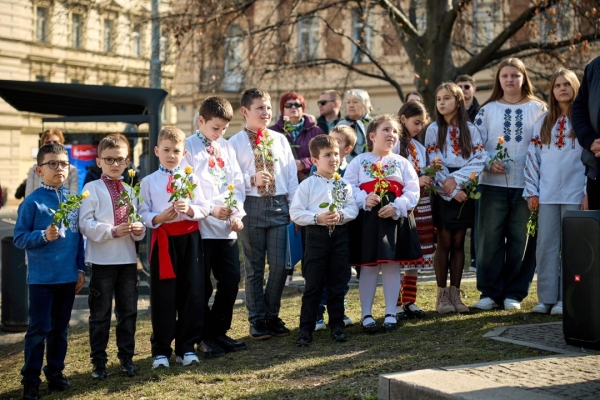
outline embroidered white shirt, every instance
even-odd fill
[[[357,207],[368,211],[372,208],[365,206],[366,197],[370,194],[360,189],[360,185],[377,179],[369,172],[369,166],[380,161],[385,171],[385,178],[389,181],[395,181],[401,184],[403,188],[402,194],[391,203],[396,210],[396,219],[407,216],[409,211],[413,209],[418,203],[420,196],[420,191],[418,177],[410,162],[405,158],[393,153],[382,158],[369,152],[357,155],[349,164],[343,178],[351,184],[353,193]]]
[[[196,133],[186,139],[185,149],[187,153],[180,167],[184,168],[187,164],[193,167],[195,175],[199,177],[199,188],[205,198],[209,201],[211,210],[215,206],[225,206],[225,198],[229,195],[228,184],[234,184],[234,198],[237,202],[237,209],[231,217],[241,218],[246,215],[243,206],[245,198],[245,191],[244,178],[238,163],[234,149],[225,139],[221,138],[211,143],[213,155],[209,153],[202,139]],[[209,214],[206,219],[200,222],[200,230],[203,239],[237,239],[237,234],[230,229],[229,221],[222,221]]]
[[[281,134],[272,130],[268,130],[270,136],[273,140],[272,150],[273,156],[277,160],[274,164],[276,191],[275,195],[287,195],[288,204],[291,202],[298,187],[297,168],[288,140]],[[254,153],[246,132],[242,130],[229,139],[229,142],[235,151],[239,165],[243,174],[245,187],[245,192],[246,196],[260,197],[256,187],[251,185],[250,181],[250,177],[256,173],[254,158]]]
[[[319,205],[323,203],[336,204],[336,209],[344,217],[335,225],[342,225],[356,218],[358,214],[358,209],[352,194],[352,186],[342,178],[338,182],[333,179],[327,179],[317,174],[314,174],[302,182],[301,182],[295,195],[290,208],[290,216],[293,222],[303,226],[316,224],[316,215],[327,212],[328,208],[320,208]]]
[[[525,189],[522,197],[539,196],[539,204],[582,204],[586,179],[584,174],[585,167],[580,160],[582,149],[576,138],[569,138],[568,136],[572,129],[569,119],[565,116],[560,117],[552,128],[550,144],[542,144],[540,138],[541,128],[547,115],[545,113],[534,126],[534,135],[530,143],[525,165]],[[559,129],[562,120],[563,127],[562,134]]]
[[[85,252],[85,263],[113,265],[137,263],[136,251],[134,241],[142,240],[145,235],[145,227],[143,235],[137,236],[132,233],[128,235],[114,238],[111,233],[115,220],[112,199],[104,181],[100,179],[88,183],[84,186],[83,191],[89,191],[89,196],[82,201],[79,213],[79,227],[82,234],[87,237]],[[123,182],[124,189],[130,191],[130,186]]]

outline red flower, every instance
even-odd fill
[[[173,175],[170,174],[166,190],[167,190],[167,193],[174,193],[175,191],[175,183],[173,180]]]
[[[217,160],[216,159],[218,165],[220,169],[224,168],[225,164],[222,158],[218,157]]]
[[[215,166],[215,162],[214,158],[211,157],[208,162],[209,168],[214,168]]]
[[[263,136],[264,136],[263,131],[262,129],[258,129],[257,132],[255,142],[256,145],[260,144],[260,142]]]

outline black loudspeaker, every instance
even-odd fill
[[[566,343],[573,346],[600,349],[600,211],[579,211],[569,210],[564,213],[562,228],[562,255],[563,271],[562,275],[563,289],[563,332]]]

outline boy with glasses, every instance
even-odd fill
[[[60,144],[49,144],[41,147],[38,152],[36,172],[42,179],[41,185],[24,200],[19,207],[17,220],[14,231],[14,243],[17,248],[26,250],[28,260],[27,273],[27,281],[29,288],[29,324],[25,339],[24,354],[25,362],[21,371],[24,388],[23,399],[39,399],[39,388],[45,349],[47,344],[47,364],[43,369],[50,390],[64,391],[72,386],[63,373],[68,342],[67,337],[68,327],[75,296],[85,284],[85,272],[83,238],[78,229],[78,210],[71,211],[68,215],[69,225],[62,236],[53,221],[54,216],[51,210],[57,210],[60,204],[70,193],[63,185],[68,175],[70,165],[66,149]]]
[[[341,104],[341,97],[340,93],[334,90],[328,90],[323,92],[322,92],[317,103],[318,105],[320,116],[317,120],[317,124],[324,134],[328,134],[333,127],[337,125],[341,118],[340,110]]]
[[[142,240],[145,234],[145,228],[141,222],[131,223],[129,206],[122,202],[121,193],[125,192],[132,196],[132,188],[121,182],[123,172],[129,165],[129,142],[122,134],[111,134],[101,140],[98,147],[98,157],[95,162],[102,170],[101,178],[85,185],[84,190],[89,191],[90,195],[82,204],[79,216],[80,231],[88,238],[85,255],[86,264],[91,265],[92,271],[89,287],[89,300],[90,314],[89,321],[90,355],[93,366],[92,379],[103,380],[107,378],[106,364],[107,360],[106,348],[108,343],[111,321],[113,293],[117,318],[116,337],[118,352],[122,373],[128,377],[134,377],[137,372],[131,360],[134,354],[138,296],[137,287],[137,262],[135,242]]]

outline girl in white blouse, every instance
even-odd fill
[[[373,119],[367,128],[368,148],[369,152],[357,155],[347,167],[344,177],[352,186],[352,191],[359,210],[359,217],[350,224],[350,265],[362,266],[359,286],[362,314],[362,325],[365,332],[372,333],[379,330],[371,313],[380,269],[383,276],[383,285],[386,310],[383,326],[383,331],[390,331],[397,327],[396,304],[400,288],[400,277],[399,264],[409,262],[415,262],[423,258],[412,211],[419,201],[419,185],[418,176],[408,160],[392,152],[398,141],[399,124],[392,115],[382,115]]]
[[[575,74],[571,70],[561,69],[552,76],[551,83],[549,112],[543,115],[535,125],[533,137],[530,143],[525,164],[525,188],[523,195],[531,212],[538,212],[538,229],[536,255],[537,269],[538,303],[531,312],[558,315],[562,314],[562,297],[561,276],[562,272],[561,249],[562,216],[566,210],[587,209],[587,198],[584,194],[585,178],[585,167],[580,161],[582,149],[577,140],[570,121],[572,104],[577,95],[580,84]],[[538,203],[539,210],[535,209]]]
[[[532,137],[534,125],[544,112],[546,104],[534,95],[533,88],[524,65],[519,59],[511,58],[500,63],[490,99],[482,106],[475,119],[475,125],[480,131],[487,151],[492,159],[480,177],[478,190],[482,193],[477,205],[475,231],[476,245],[477,288],[481,293],[480,300],[474,304],[475,308],[486,310],[496,308],[503,304],[505,309],[520,309],[520,303],[527,295],[535,270],[535,241],[529,241],[526,247],[526,225],[530,214],[526,202],[522,197],[525,184],[524,174],[525,160],[529,143]],[[509,156],[513,161],[494,160],[499,146],[502,151],[507,150]]]
[[[429,159],[442,168],[437,172],[433,185],[438,193],[432,196],[432,204],[434,224],[438,231],[438,243],[434,261],[438,291],[436,306],[438,313],[458,312],[463,314],[470,311],[460,298],[460,287],[465,258],[464,251],[464,241],[467,228],[473,228],[475,208],[475,201],[470,198],[468,187],[476,185],[477,178],[483,169],[487,158],[479,131],[468,120],[462,89],[454,83],[445,82],[436,89],[436,121],[429,126],[426,133],[425,143]],[[450,269],[450,287],[447,287],[448,265]]]

